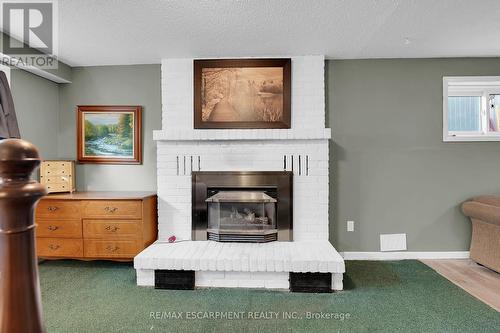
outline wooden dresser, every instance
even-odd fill
[[[35,213],[36,227],[36,241],[37,255],[42,258],[52,259],[69,258],[88,260],[101,259],[117,260],[124,261],[132,258],[157,239],[157,197],[155,193],[143,192],[75,192],[71,194],[51,194],[43,198],[38,204]]]

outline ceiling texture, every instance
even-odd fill
[[[500,0],[84,0],[59,0],[59,53],[61,60],[73,66],[110,65],[159,63],[162,58],[191,57],[220,57],[308,55],[324,55],[328,58],[341,59],[370,58],[474,57],[500,56]]]

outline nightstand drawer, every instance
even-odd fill
[[[73,163],[75,162],[69,161],[44,161],[42,165],[40,170],[41,174],[45,177],[49,177],[55,175],[71,175],[73,170]]]
[[[83,218],[119,218],[140,219],[142,216],[142,205],[141,201],[117,201],[107,200],[105,201],[86,201],[84,205],[83,214]]]
[[[125,258],[129,258],[133,257],[139,253],[139,242],[134,240],[84,240],[84,249],[85,257],[110,257]]]
[[[84,238],[104,238],[108,239],[119,238],[132,238],[134,239],[141,235],[141,220],[83,220],[83,232]]]
[[[37,219],[43,218],[47,218],[51,219],[53,218],[70,219],[79,219],[81,215],[80,212],[80,203],[77,201],[50,200],[49,200],[41,200],[37,206],[35,215]]]
[[[71,191],[70,185],[67,181],[66,183],[47,183],[46,186],[50,194],[51,193],[56,192],[60,192]]]
[[[41,257],[83,257],[83,241],[78,239],[49,238],[37,238],[36,243],[37,255]]]
[[[82,226],[80,220],[51,220],[37,219],[36,222],[37,223],[36,234],[37,237],[52,237],[75,238],[82,238]]]
[[[52,176],[50,177],[45,177],[45,183],[48,184],[62,183],[63,184],[69,184],[69,181],[71,176]]]

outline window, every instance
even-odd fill
[[[448,130],[451,132],[472,132],[479,133],[481,129],[480,119],[481,107],[481,96],[448,96]]]
[[[443,77],[443,141],[500,141],[500,77]]]

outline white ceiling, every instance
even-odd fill
[[[301,55],[323,54],[330,58],[398,58],[484,56],[500,56],[500,0],[494,0],[142,0],[59,0],[59,53],[62,60],[73,66],[152,63],[159,63],[161,58],[176,57],[223,57]]]

